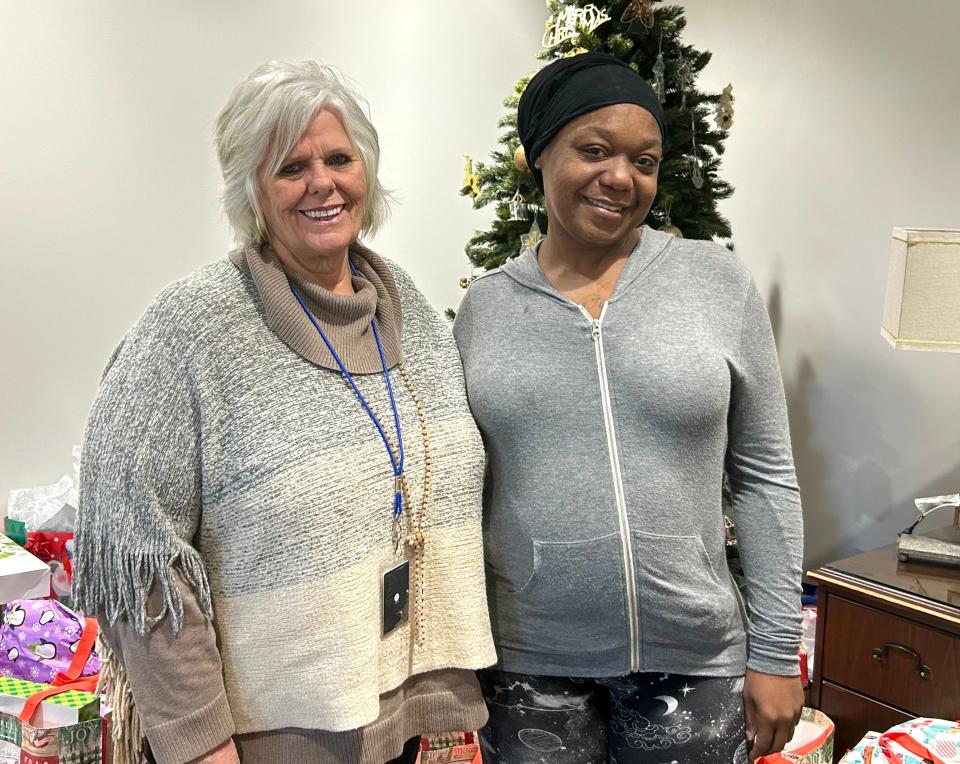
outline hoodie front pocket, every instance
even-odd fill
[[[560,655],[581,654],[606,654],[612,650],[621,650],[626,639],[623,565],[619,533],[613,533],[597,538],[572,542],[533,541],[534,561],[531,577],[517,590],[511,591],[502,581],[491,589],[491,613],[498,643],[502,646],[525,652]]]
[[[675,645],[698,641],[727,642],[734,633],[733,625],[738,613],[738,605],[730,583],[724,583],[714,567],[699,536],[671,536],[635,531],[638,595],[640,607],[641,637],[645,645]]]

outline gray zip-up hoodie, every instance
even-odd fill
[[[464,365],[470,404],[485,439],[488,454],[484,528],[488,592],[501,669],[520,673],[600,677],[647,671],[723,676],[742,674],[745,667],[782,676],[798,674],[802,524],[800,501],[791,452],[784,395],[772,333],[764,304],[743,264],[725,248],[709,242],[677,239],[644,226],[640,243],[630,256],[598,321],[551,286],[530,249],[473,282],[467,292],[454,326]],[[721,503],[723,468],[728,470],[749,601],[746,614],[726,565]]]

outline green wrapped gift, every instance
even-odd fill
[[[92,693],[75,690],[69,690],[46,698],[41,702],[32,721],[33,726],[40,728],[52,728],[73,725],[93,719],[99,718],[100,697]],[[0,676],[0,713],[17,717],[22,710],[27,699],[36,693],[50,689],[50,685],[9,677]]]

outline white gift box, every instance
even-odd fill
[[[0,533],[0,604],[19,599],[34,599],[50,597],[50,568],[48,564],[40,560],[7,537]]]

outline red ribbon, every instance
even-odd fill
[[[95,645],[99,630],[98,622],[95,618],[85,617],[83,630],[77,644],[77,649],[66,672],[59,672],[50,683],[55,686],[60,686],[67,683],[73,683],[78,681]]]
[[[889,743],[894,742],[899,746],[910,753],[924,760],[933,762],[933,764],[945,764],[944,760],[938,756],[906,732],[886,732],[878,739],[878,744],[888,759],[895,764],[904,762],[904,757],[891,750]]]
[[[37,709],[44,699],[72,690],[94,693],[99,679],[99,673],[78,681],[51,687],[33,694],[27,698],[18,717],[21,721],[30,723]]]

